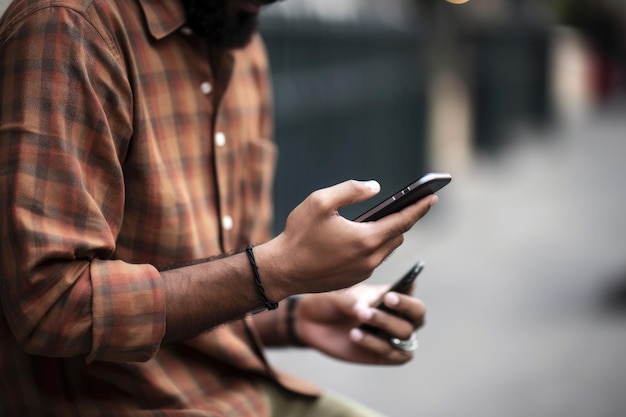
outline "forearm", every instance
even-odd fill
[[[224,323],[241,318],[249,313],[261,311],[266,308],[255,281],[251,265],[245,253],[237,253],[232,255],[173,269],[162,271],[161,276],[165,288],[166,310],[166,333],[164,339],[165,343],[186,339]],[[284,308],[280,303],[278,309],[258,315],[262,318],[258,320],[265,336],[278,332],[271,328],[277,323],[272,317],[284,315]],[[275,274],[270,268],[260,264],[259,271],[265,289],[275,288],[276,279]],[[268,298],[273,302],[277,302],[289,294],[281,291],[273,290],[268,292]],[[270,336],[269,342],[274,344],[280,336]]]
[[[331,198],[336,194],[348,196],[355,192],[354,202],[358,202],[358,196],[376,191],[369,183],[350,181],[313,193],[290,214],[283,232],[272,240],[253,248],[267,298],[276,303],[294,294],[325,292],[349,287],[370,276],[372,272],[402,241],[402,234],[427,212],[436,199],[426,199],[378,222],[353,223],[338,215],[336,208],[346,204]],[[258,311],[265,306],[255,285],[253,271],[244,253],[213,261],[164,272],[162,276],[166,289],[167,319],[166,341],[173,341],[190,337],[215,326],[241,317],[252,311]],[[280,320],[283,310],[256,319],[263,337],[269,345],[281,345],[285,339],[271,321]]]
[[[87,355],[88,360],[141,361],[149,359],[161,344],[187,339],[207,330],[265,308],[254,281],[252,269],[244,252],[223,258],[165,271],[157,271],[149,265],[133,265],[118,261],[94,260],[90,262],[59,262],[55,269],[52,264],[33,273],[31,281],[61,275],[53,290],[41,293],[40,286],[19,287],[22,295],[11,300],[38,299],[38,304],[21,303],[14,307],[11,303],[5,306],[15,312],[9,318],[21,346],[30,353],[63,357]],[[268,284],[274,281],[270,269],[260,267]],[[281,292],[271,291],[272,301],[277,302],[284,297]],[[281,302],[278,310],[267,313],[268,317],[284,314]],[[70,326],[59,326],[58,323],[74,323]],[[7,283],[20,281],[6,277]]]

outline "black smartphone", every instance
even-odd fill
[[[364,222],[377,220],[387,215],[397,212],[424,197],[435,193],[448,184],[452,179],[450,173],[428,173],[392,195],[380,203],[353,219],[356,222]]]
[[[407,293],[413,283],[424,267],[424,262],[419,261],[403,276],[393,284],[391,288],[387,291],[375,302],[371,305],[374,307],[391,314],[398,315],[395,311],[387,307],[383,302],[384,295],[388,292],[392,292]],[[366,324],[362,324],[358,328],[376,334],[382,337],[389,337],[383,331],[373,326]]]

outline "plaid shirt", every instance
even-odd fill
[[[160,346],[165,330],[165,301],[158,268],[214,255],[270,238],[271,187],[276,151],[271,138],[270,94],[266,56],[258,35],[246,49],[220,53],[192,34],[185,24],[184,10],[177,0],[14,0],[0,22],[0,231],[3,243],[0,249],[0,416],[201,416],[263,416],[269,413],[249,375],[263,374],[285,380],[290,387],[304,388],[272,370],[265,361],[256,334],[248,320],[222,326],[185,343]],[[218,70],[208,63],[221,62]]]

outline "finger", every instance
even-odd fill
[[[430,195],[419,200],[415,203],[410,205],[398,212],[387,216],[375,222],[380,227],[383,232],[387,231],[387,236],[391,238],[404,233],[411,229],[415,224],[418,221],[427,214],[431,207],[437,204],[439,198],[435,195]]]
[[[414,330],[422,326],[423,326],[425,320],[426,308],[422,301],[409,295],[393,292],[389,292],[384,296],[383,301],[386,307],[390,308],[392,310],[398,315],[413,324]]]
[[[386,294],[384,298],[385,307],[391,309],[395,313],[391,313],[375,308],[359,308],[357,311],[357,317],[362,323],[375,328],[390,336],[402,339],[408,339],[412,332],[424,325],[425,308],[424,304],[419,300],[402,294],[392,292]]]
[[[366,181],[348,180],[333,186],[318,190],[311,194],[311,198],[324,207],[325,211],[335,211],[343,207],[361,202],[373,197],[380,191],[380,184],[374,180]]]
[[[422,301],[410,295],[397,292],[387,292],[383,298],[383,303],[389,308],[393,310],[398,314],[409,319],[416,324],[422,322],[426,311],[426,307]]]
[[[366,327],[366,329],[373,329],[372,333],[396,338],[404,340],[409,338],[412,332],[419,327],[411,321],[377,309],[370,309],[368,313],[360,312],[358,317]]]
[[[363,331],[357,328],[355,328],[350,331],[350,340],[362,348],[371,352],[374,358],[374,362],[382,364],[402,364],[410,361],[413,357],[413,353],[401,351],[393,347],[388,340],[383,339]]]
[[[384,243],[379,247],[377,255],[377,259],[378,261],[377,266],[379,265],[391,256],[397,248],[398,249],[404,242],[404,234],[398,234],[400,235],[393,236],[384,241]]]

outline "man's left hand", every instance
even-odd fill
[[[421,301],[406,294],[391,292],[385,295],[384,304],[398,313],[400,317],[371,307],[372,303],[387,289],[383,286],[360,285],[346,290],[308,295],[302,298],[298,304],[295,321],[296,333],[303,343],[332,357],[355,363],[389,365],[403,364],[413,359],[413,353],[401,351],[391,345],[388,340],[357,328],[362,322],[378,328],[393,337],[404,340],[410,338],[412,333],[424,324],[425,306]]]

